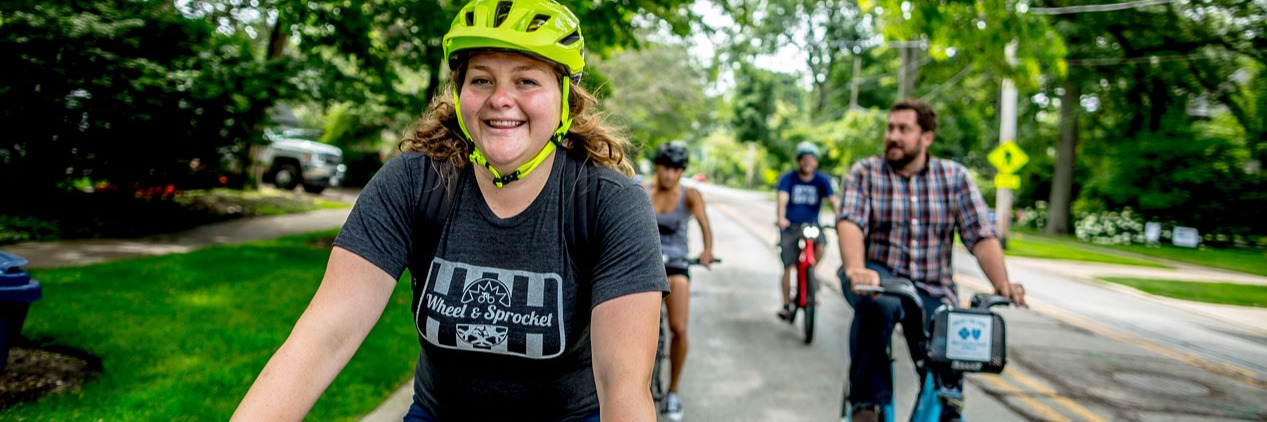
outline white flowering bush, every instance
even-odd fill
[[[1048,213],[1047,201],[1036,201],[1035,206],[1022,208],[1016,211],[1016,227],[1021,228],[1037,231],[1043,231],[1047,223]]]
[[[1083,214],[1075,223],[1075,233],[1077,238],[1083,241],[1099,244],[1121,244],[1144,243],[1144,222],[1142,218],[1128,207],[1120,211],[1109,211]],[[1169,237],[1163,232],[1163,237]]]

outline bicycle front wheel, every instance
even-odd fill
[[[808,265],[805,269],[805,274],[803,275],[805,296],[803,309],[804,315],[803,321],[804,327],[804,340],[805,344],[810,344],[814,336],[816,307],[816,281],[814,275],[814,265]]]

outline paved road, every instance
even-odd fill
[[[1205,305],[1154,297],[1089,279],[1104,274],[1169,277],[1180,279],[1229,280],[1245,283],[1267,284],[1267,279],[1188,266],[1165,272],[1117,266],[1081,264],[1034,259],[1008,258],[1011,277],[1025,282],[1033,307],[1027,310],[1008,309],[999,311],[1008,320],[1009,364],[1002,376],[970,375],[967,417],[980,420],[1267,420],[1267,352],[1267,310]],[[705,192],[713,215],[730,217],[759,239],[773,239],[771,196],[705,185]],[[974,259],[961,249],[955,256],[957,277],[966,292],[989,289]],[[829,280],[840,261],[832,248],[820,269],[820,279]],[[898,385],[899,400],[907,400],[914,385]],[[909,366],[903,353],[896,354],[900,365]],[[843,318],[850,312],[847,306],[838,307]],[[830,300],[823,310],[833,309]],[[825,420],[815,416],[807,420]]]
[[[1009,364],[1002,375],[975,374],[967,376],[967,418],[976,420],[1007,421],[1031,420],[1130,421],[1267,420],[1263,345],[1267,343],[1267,311],[1163,299],[1091,280],[1096,275],[1152,276],[1267,284],[1267,279],[1188,266],[1160,273],[1152,269],[1019,258],[1007,259],[1011,276],[1027,283],[1032,309],[1001,309],[1008,326]],[[706,196],[715,232],[717,254],[726,261],[710,271],[694,270],[692,283],[691,352],[683,377],[682,394],[688,421],[836,421],[847,367],[847,332],[851,311],[839,294],[833,272],[840,264],[833,237],[817,275],[827,288],[822,296],[817,339],[810,345],[802,344],[797,329],[773,318],[779,299],[776,287],[778,264],[774,248],[773,204],[770,195],[699,184]],[[972,257],[961,250],[956,253],[956,271],[965,297],[989,287]],[[917,385],[908,355],[896,353],[897,403],[912,403]],[[406,388],[364,420],[370,422],[398,420],[409,400]],[[696,251],[701,242],[694,226],[690,237]],[[907,418],[907,406],[899,406],[898,421]],[[906,350],[897,334],[894,350]]]

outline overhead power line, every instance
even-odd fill
[[[1204,53],[1183,54],[1159,56],[1150,56],[1119,58],[1099,58],[1077,59],[1069,59],[1065,62],[1070,66],[1106,66],[1111,65],[1179,61],[1221,59],[1251,52],[1265,51],[1259,49],[1246,52],[1234,51],[1227,51]]]
[[[1060,7],[1037,7],[1028,9],[1028,13],[1040,15],[1053,15],[1092,12],[1104,12],[1121,10],[1156,5],[1173,3],[1175,0],[1138,0],[1118,3]]]

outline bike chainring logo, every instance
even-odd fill
[[[432,262],[422,298],[414,311],[416,327],[421,336],[433,345],[447,348],[537,358],[548,358],[560,355],[566,342],[563,324],[562,287],[561,276],[551,273],[536,273],[470,265],[436,258]]]

